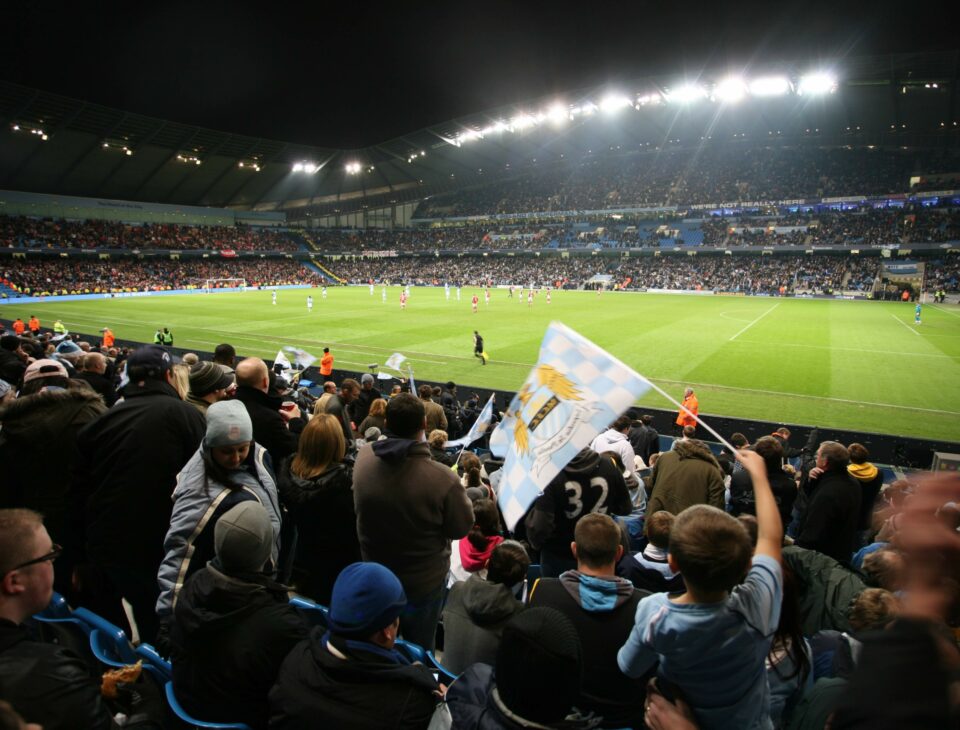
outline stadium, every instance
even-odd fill
[[[0,489],[1,616],[13,627],[31,625],[31,641],[0,646],[0,712],[51,727],[98,727],[106,715],[142,713],[156,727],[388,727],[576,727],[824,727],[828,718],[878,723],[864,698],[889,681],[878,669],[925,678],[914,699],[887,708],[903,727],[946,727],[960,715],[946,688],[956,649],[960,430],[960,51],[935,51],[771,60],[733,73],[721,62],[578,87],[477,110],[359,146],[319,146],[198,125],[0,79],[0,454],[11,470]],[[54,665],[76,660],[93,676],[116,668],[156,706],[139,708],[68,677],[45,677],[46,698],[73,681],[78,706],[36,701],[25,666],[38,656]],[[718,608],[696,645],[681,603]],[[19,577],[50,584],[22,595]],[[725,649],[710,644],[721,630],[733,638]]]

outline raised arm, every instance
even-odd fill
[[[764,459],[755,452],[747,450],[738,450],[737,458],[748,472],[751,478],[755,499],[756,516],[758,524],[758,538],[755,554],[767,555],[780,561],[783,536],[783,529],[777,505],[768,481]]]

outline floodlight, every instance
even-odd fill
[[[706,92],[699,84],[685,84],[672,91],[668,95],[668,99],[673,102],[684,103],[691,103],[706,97]]]
[[[754,96],[780,96],[786,94],[790,88],[789,80],[785,77],[779,76],[770,76],[757,78],[751,81],[749,85],[750,93]]]
[[[631,105],[630,99],[622,94],[613,93],[604,97],[601,102],[600,106],[603,111],[609,113],[613,113],[627,106]]]
[[[552,105],[547,112],[547,116],[553,123],[560,124],[567,120],[569,117],[569,112],[566,106],[558,102]]]
[[[527,114],[521,114],[510,119],[510,125],[513,129],[520,130],[533,126],[537,123],[535,118]]]
[[[293,164],[292,169],[293,172],[302,172],[304,168],[304,167],[303,163],[298,162],[298,163]]]
[[[746,93],[746,85],[743,79],[738,77],[728,77],[717,84],[714,90],[714,96],[720,101],[728,103],[734,103],[742,99]]]
[[[821,72],[817,72],[802,76],[799,82],[798,90],[798,94],[805,95],[819,95],[828,94],[834,92],[836,88],[836,78],[830,74]]]
[[[659,104],[662,100],[662,96],[656,92],[647,94],[641,95],[637,98],[638,105]]]
[[[346,163],[345,170],[348,174],[359,174],[362,168],[361,163],[356,161]]]
[[[591,102],[587,102],[581,106],[583,115],[590,115],[594,113],[597,109],[597,105]]]

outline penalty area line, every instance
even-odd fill
[[[727,341],[732,341],[748,330],[767,315],[779,306],[780,302],[778,302],[749,323],[742,329],[734,335]]]

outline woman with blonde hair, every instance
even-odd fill
[[[377,398],[371,402],[370,408],[367,416],[361,423],[358,432],[362,437],[370,427],[375,427],[379,429],[381,433],[385,431],[385,413],[387,400],[381,398]]]
[[[313,417],[301,433],[297,452],[283,460],[278,471],[278,489],[283,503],[298,530],[298,538],[294,562],[294,584],[299,592],[325,605],[329,604],[334,581],[344,567],[361,559],[357,535],[352,486],[353,461],[345,459],[346,445],[340,421],[332,414],[318,414]]]

